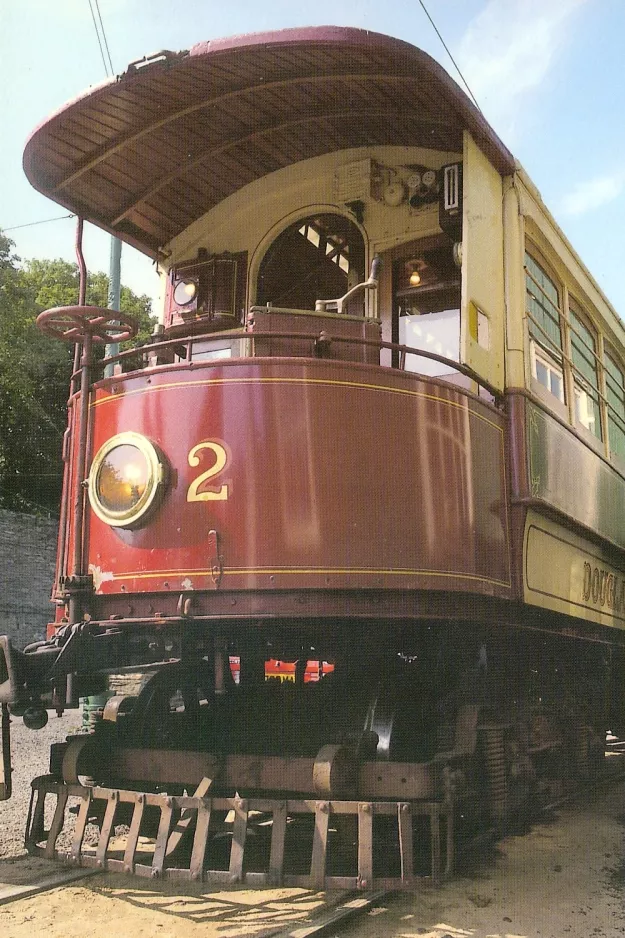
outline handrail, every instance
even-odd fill
[[[320,358],[325,357],[322,349],[328,349],[331,344],[338,343],[395,351],[399,354],[399,368],[393,370],[405,371],[406,356],[412,355],[441,363],[468,378],[493,396],[497,402],[503,398],[502,392],[467,365],[436,353],[382,340],[364,339],[360,337],[340,336],[330,334],[323,330],[313,333],[274,331],[258,331],[231,330],[218,333],[212,332],[185,338],[169,339],[127,350],[108,357],[98,363],[99,367],[124,361],[138,355],[144,356],[152,352],[161,352],[167,349],[186,349],[185,356],[188,365],[193,365],[192,351],[195,344],[207,341],[222,341],[230,339],[246,340],[254,343],[258,340],[279,339],[309,340],[313,346],[313,357]]]

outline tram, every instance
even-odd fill
[[[424,849],[428,876],[450,871],[459,819],[498,825],[602,767],[606,731],[623,728],[625,660],[625,348],[623,324],[545,207],[535,186],[476,108],[436,62],[405,41],[357,29],[314,27],[215,40],[146,58],[66,106],[38,127],[25,146],[24,171],[38,191],[153,258],[162,278],[162,317],[149,345],[126,349],[135,325],[121,313],[84,306],[84,286],[77,306],[41,313],[42,331],[77,348],[70,398],[53,620],[45,641],[21,650],[0,638],[0,700],[3,708],[4,794],[10,793],[9,712],[34,725],[106,688],[109,674],[142,673],[139,695],[111,698],[95,731],[53,747],[50,775],[36,781],[27,842],[53,857],[69,799],[77,802],[72,860],[143,873],[238,880],[354,884],[414,881]],[[288,871],[289,836],[297,829],[312,851],[300,877]],[[138,859],[141,826],[151,814],[155,846],[149,863]],[[268,872],[253,866],[250,830],[267,843]],[[111,854],[111,837],[122,816],[130,832],[120,859]],[[95,821],[101,833],[93,856],[85,846],[85,827]],[[46,828],[45,798],[55,799],[54,821]],[[230,850],[221,868],[213,856],[226,840]]]

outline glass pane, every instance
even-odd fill
[[[546,366],[538,359],[536,362],[536,378],[544,387],[549,388],[550,386],[549,376],[549,372]]]
[[[559,374],[554,371],[551,371],[550,376],[550,390],[559,400],[563,400],[563,385],[562,378]]]
[[[611,452],[616,454],[625,459],[625,380],[622,369],[607,353],[605,359],[606,389],[608,404],[608,438]]]
[[[451,309],[425,315],[402,316],[399,321],[400,334],[399,338],[400,344],[416,349],[421,349],[438,354],[454,361],[459,361],[459,344],[460,322],[459,310]],[[454,368],[430,359],[409,355],[406,360],[406,370],[432,376],[440,376],[453,373]]]
[[[602,432],[598,390],[599,386],[597,361],[595,356],[596,350],[596,338],[576,310],[570,309],[571,329],[571,350],[575,381],[577,385],[576,394],[576,408],[578,421],[599,439],[603,438]]]
[[[543,349],[532,342],[532,376],[564,404],[565,399],[563,375],[560,365]]]
[[[527,252],[525,256],[526,272],[526,309],[530,316],[529,327],[532,337],[551,352],[563,349],[560,327],[559,298],[557,287],[531,256]]]

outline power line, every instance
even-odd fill
[[[421,6],[437,35],[460,77],[467,90],[470,97],[478,110],[482,113],[481,109],[463,74],[455,60],[427,9],[423,0],[418,0]]]
[[[98,0],[94,0],[102,30],[102,40],[101,38],[92,0],[88,0],[94,27],[106,76],[109,77],[109,69],[104,52],[103,41],[107,52],[110,65],[110,71],[111,77],[114,73],[114,72],[103,26],[100,12],[98,4]]]
[[[94,0],[96,8],[98,15],[99,22],[103,40],[107,55],[109,64],[112,77],[114,74],[114,69],[106,35],[102,18],[99,6],[99,0]]]
[[[4,232],[16,230],[55,221],[68,219],[76,217],[73,213],[62,216],[58,216],[53,218],[45,219],[40,220],[29,223],[19,225],[6,228],[1,228]]]

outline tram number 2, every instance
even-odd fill
[[[223,470],[227,463],[227,453],[223,445],[214,441],[203,441],[193,447],[188,454],[188,462],[191,467],[197,467],[205,460],[207,456],[198,456],[200,452],[206,450],[213,455],[214,459],[213,463],[193,480],[189,486],[187,493],[187,502],[219,501],[228,499],[229,495],[228,484],[216,485],[205,485]]]

